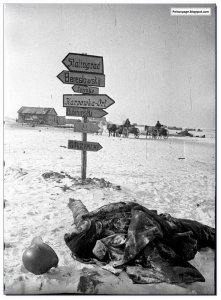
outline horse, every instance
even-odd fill
[[[164,127],[162,127],[162,128],[158,130],[158,134],[159,138],[162,138],[167,139],[169,135],[169,133],[168,129],[167,129]]]
[[[130,132],[131,133],[135,135],[134,136],[135,138],[139,138],[140,132],[140,131],[137,127],[133,126],[125,127],[124,125],[120,125],[120,127],[119,125],[116,132],[116,136],[129,137]]]
[[[115,124],[108,124],[107,128],[109,133],[109,138],[112,134],[115,138],[116,135],[117,125]]]
[[[134,135],[135,138],[139,138],[140,132],[140,131],[137,127],[133,126],[130,126],[129,129],[129,133],[135,134]]]
[[[120,137],[122,136],[123,137],[128,137],[129,132],[128,131],[127,127],[126,127],[122,125],[121,125],[119,126],[118,126],[116,131],[116,135]]]
[[[149,126],[145,125],[146,137],[146,139],[148,135],[149,136],[153,138],[154,139],[160,138],[164,138],[164,139],[168,138],[169,133],[167,129],[164,126],[159,129],[158,129],[154,126]]]

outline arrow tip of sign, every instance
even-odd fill
[[[63,65],[64,63],[64,62],[68,57],[71,53],[68,53],[64,58],[62,61]]]
[[[103,110],[103,116],[107,115],[108,113],[107,112]]]
[[[61,79],[61,76],[63,72],[64,71],[60,72],[57,76],[57,78]]]

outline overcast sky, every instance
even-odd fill
[[[126,4],[122,5],[106,4],[6,4],[4,11],[4,112],[5,116],[17,117],[17,110],[22,106],[54,107],[59,115],[65,115],[62,100],[63,94],[70,94],[74,93],[70,84],[64,84],[56,77],[61,71],[67,69],[61,62],[69,52],[84,53],[91,55],[103,56],[104,66],[104,71],[106,79],[105,87],[99,89],[99,93],[108,95],[115,100],[115,104],[107,109],[107,119],[119,123],[129,117],[132,123],[154,125],[158,119],[162,124],[193,127],[215,128],[215,17],[213,5],[211,16],[170,16],[170,7],[179,7],[175,5]]]

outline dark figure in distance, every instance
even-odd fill
[[[155,126],[157,130],[160,130],[162,126],[162,125],[158,120]]]
[[[124,128],[125,127],[128,129],[129,128],[131,124],[129,120],[129,118],[127,118],[124,124]]]

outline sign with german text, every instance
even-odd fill
[[[66,107],[73,107],[71,106],[77,107],[94,108],[98,108],[105,109],[115,103],[115,101],[105,94],[91,95],[81,94],[83,95],[73,94],[74,95],[69,94],[65,94],[64,96],[63,94],[63,106]]]
[[[103,74],[99,74],[85,73],[75,72],[63,71],[57,75],[57,78],[61,80],[64,84],[77,84],[89,86],[93,86],[104,87],[105,85],[105,75]]]
[[[92,87],[80,85],[74,85],[72,88],[74,92],[78,93],[89,94],[99,94],[99,88],[97,87]]]
[[[93,73],[102,74],[104,73],[103,62],[103,57],[99,56],[86,55],[84,54],[69,53],[63,60],[62,63],[69,69],[67,70],[76,72]]]
[[[92,151],[96,152],[103,148],[99,143],[93,142],[86,142],[74,140],[68,140],[68,149],[78,150],[87,151]]]
[[[94,133],[98,132],[98,131],[100,128],[96,123],[88,122],[81,123],[83,122],[78,122],[74,124],[74,132],[79,132],[90,133]]]
[[[64,84],[71,84],[74,92],[80,94],[67,94],[63,95],[63,107],[66,107],[66,116],[82,117],[82,122],[76,122],[74,125],[74,132],[82,132],[82,141],[74,140],[68,140],[68,149],[79,150],[81,151],[81,178],[83,183],[86,178],[87,160],[87,151],[91,151],[96,152],[103,148],[99,143],[93,142],[87,142],[87,133],[98,133],[100,128],[97,123],[89,122],[88,118],[101,118],[108,114],[104,110],[116,102],[112,98],[105,94],[99,94],[99,87],[105,87],[105,80],[103,60],[103,56],[98,56],[75,53],[68,53],[62,62],[68,70],[61,71],[56,77]]]
[[[66,107],[66,116],[83,117],[100,118],[101,118],[108,114],[107,112],[101,109],[86,108],[74,107]]]

